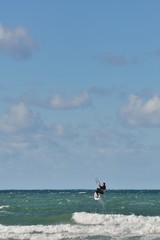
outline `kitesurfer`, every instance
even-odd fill
[[[97,188],[96,193],[98,197],[98,194],[104,194],[104,193],[106,189],[106,185],[104,181],[102,185],[101,186],[100,181],[98,185],[99,185],[99,188]]]

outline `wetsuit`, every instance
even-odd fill
[[[96,191],[97,195],[100,193],[100,194],[104,194],[104,192],[106,189],[106,185],[104,183],[103,185],[99,185],[99,189],[98,187]]]

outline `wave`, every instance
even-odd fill
[[[2,205],[1,207],[0,205],[0,209],[9,208],[11,206],[7,205]]]
[[[147,216],[149,217],[132,215],[112,214],[102,214],[81,212],[81,213],[75,212],[72,217],[75,222],[82,225],[90,226],[92,230],[99,233],[103,233],[104,234],[102,235],[115,237],[116,236],[144,236],[152,234],[159,235],[160,238],[160,218],[159,216],[153,217]]]
[[[75,212],[72,216],[72,222],[66,224],[46,225],[15,226],[8,226],[0,225],[0,239],[10,239],[23,240],[27,239],[42,240],[48,240],[78,239],[91,239],[91,237],[95,239],[107,239],[107,237],[110,239],[125,239],[132,238],[150,240],[156,239],[160,239],[160,217],[149,217],[130,215],[117,215],[101,214],[81,212]]]

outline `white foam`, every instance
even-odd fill
[[[89,226],[93,227],[96,232],[100,234],[101,232],[106,236],[130,236],[128,237],[135,236],[144,236],[153,234],[158,235],[159,235],[160,238],[160,218],[159,216],[153,217],[149,217],[130,215],[127,216],[123,215],[96,214],[82,212],[80,213],[74,213],[73,216],[73,220],[77,223]]]
[[[74,222],[73,224],[69,224],[47,225],[49,226],[42,225],[20,226],[8,226],[0,225],[0,239],[9,239],[24,240],[28,239],[33,240],[52,240],[75,239],[79,237],[84,238],[98,236],[108,236],[115,239],[124,239],[128,237],[139,237],[139,239],[151,240],[156,238],[160,240],[160,217],[149,217],[130,215],[131,216],[119,215],[114,215],[96,214],[82,212],[80,213],[74,213],[72,217]]]
[[[0,205],[0,209],[9,208],[9,205],[2,205],[1,207]]]

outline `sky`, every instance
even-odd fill
[[[0,0],[0,189],[93,189],[97,187],[95,179],[106,182],[108,189],[160,189],[160,39],[159,25],[160,21],[160,0],[143,0],[139,1],[117,0],[76,0],[22,0]]]

